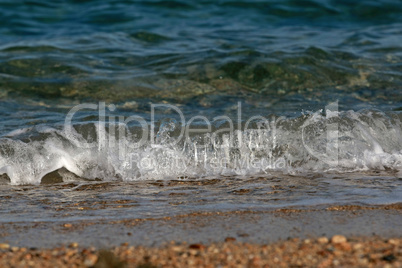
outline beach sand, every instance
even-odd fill
[[[323,206],[301,209],[280,209],[269,211],[202,212],[163,218],[147,219],[110,220],[100,221],[5,223],[0,224],[0,267],[164,267],[260,267],[285,267],[290,266],[307,267],[402,267],[402,232],[400,226],[402,219],[402,204],[394,204],[385,206]]]
[[[296,238],[265,245],[259,244],[239,243],[233,238],[227,237],[226,242],[207,245],[202,244],[172,243],[166,246],[153,248],[145,247],[135,247],[125,244],[110,249],[82,248],[73,243],[67,247],[60,247],[49,249],[31,249],[14,247],[6,248],[3,243],[0,255],[0,267],[7,267],[219,267],[345,267],[402,267],[402,239],[389,239],[385,240],[379,237],[361,238],[347,238],[338,234],[330,239],[323,237],[312,239],[300,239]]]

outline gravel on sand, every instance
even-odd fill
[[[402,267],[402,238],[383,239],[377,236],[369,237],[346,237],[338,234],[332,237],[322,237],[307,239],[301,239],[295,238],[264,245],[239,242],[234,238],[229,237],[223,242],[206,245],[202,244],[171,243],[158,247],[131,246],[127,243],[108,249],[99,249],[92,247],[82,248],[77,242],[66,246],[49,249],[21,248],[4,243],[0,243],[0,267],[136,267],[140,268],[165,267],[290,267]]]

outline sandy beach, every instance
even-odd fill
[[[226,242],[207,245],[202,244],[172,243],[166,246],[154,248],[130,246],[126,243],[110,249],[82,248],[77,244],[72,243],[67,247],[60,247],[49,249],[32,249],[13,247],[9,247],[5,244],[1,244],[0,263],[1,267],[144,267],[262,267],[402,267],[402,239],[398,238],[386,239],[379,237],[363,237],[347,238],[341,235],[337,235],[329,239],[325,237],[314,239],[301,239],[297,238],[266,245],[243,243],[238,243],[235,238],[227,237]]]
[[[402,217],[400,204],[383,206],[324,206],[302,209],[279,209],[265,212],[247,211],[195,213],[162,218],[105,221],[6,223],[0,224],[0,267],[218,267],[351,267],[400,267],[402,263],[402,243],[400,225]]]

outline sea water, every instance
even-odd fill
[[[367,1],[356,3],[341,1],[117,1],[64,1],[60,3],[45,1],[2,1],[0,9],[0,175],[1,221],[142,217],[151,217],[211,210],[263,210],[281,207],[329,204],[386,204],[402,202],[402,22],[402,4],[398,1]]]

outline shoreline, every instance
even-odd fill
[[[66,221],[61,218],[55,219],[55,221],[13,222],[0,222],[0,243],[7,243],[23,247],[48,248],[77,243],[85,247],[93,246],[97,247],[116,246],[126,242],[136,246],[146,246],[151,247],[163,245],[172,241],[192,243],[210,243],[221,242],[227,237],[235,237],[239,242],[262,243],[273,243],[290,237],[303,239],[324,236],[330,237],[336,234],[341,234],[347,236],[367,236],[378,235],[385,238],[389,238],[402,236],[402,232],[399,224],[402,220],[402,203],[374,206],[350,205],[337,205],[297,208],[286,208],[264,211],[226,211],[196,212],[158,218],[140,218]]]
[[[397,204],[378,206],[335,205],[301,209],[291,208],[266,211],[200,212],[155,219],[138,219],[70,222],[48,222],[0,223],[0,267],[10,267],[12,263],[26,267],[34,263],[34,267],[58,266],[97,267],[125,267],[123,266],[95,266],[96,263],[112,261],[126,263],[128,267],[192,267],[213,267],[220,263],[232,268],[238,264],[243,267],[286,266],[292,265],[299,266],[338,267],[347,265],[371,267],[400,267],[402,263],[402,232],[400,228],[402,217],[402,204]]]

